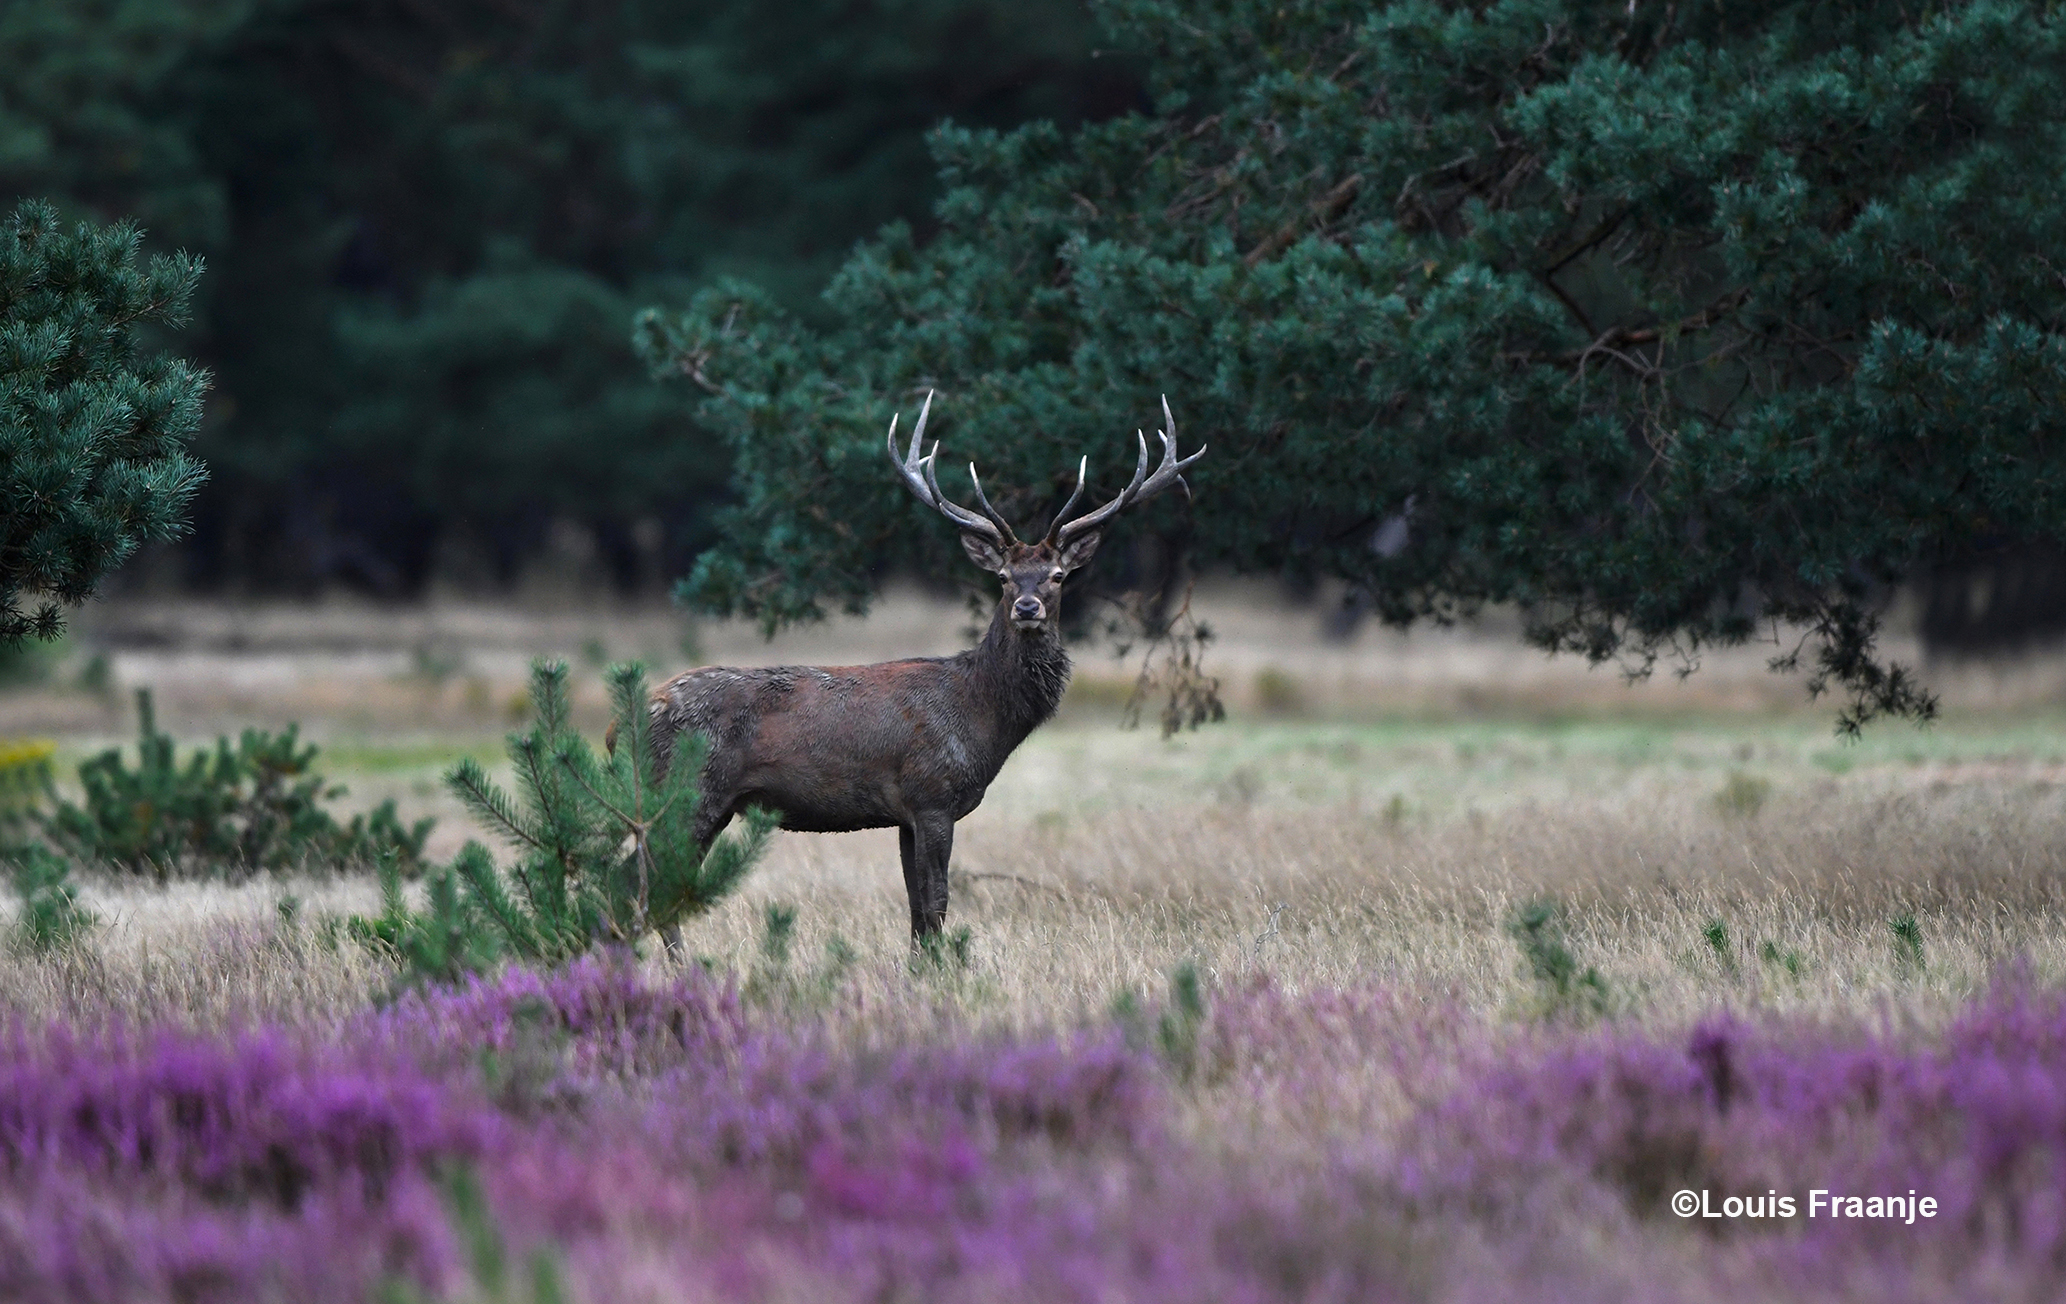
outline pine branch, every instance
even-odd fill
[[[467,757],[460,760],[446,778],[447,787],[481,822],[499,827],[511,842],[538,849],[544,849],[544,839],[526,826],[509,796],[490,780],[476,761]]]
[[[469,841],[454,862],[454,868],[467,884],[477,905],[492,919],[515,951],[527,959],[557,959],[557,948],[547,948],[532,918],[508,896],[487,850],[477,842]]]
[[[654,927],[666,927],[703,912],[736,888],[765,852],[767,844],[779,827],[779,813],[755,806],[744,813],[744,831],[721,834],[701,860],[683,874],[679,883],[670,887],[668,898],[651,912]]]

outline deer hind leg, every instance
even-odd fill
[[[909,826],[899,826],[899,846],[910,909],[913,940],[937,932],[944,926],[949,896],[948,866],[951,855],[954,825],[951,818],[921,815]]]

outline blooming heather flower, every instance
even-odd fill
[[[1684,1031],[1508,1027],[1383,987],[1291,994],[1263,983],[1218,995],[1186,1076],[1112,1028],[1023,1036],[939,1029],[887,1048],[745,1012],[728,984],[697,974],[658,984],[629,969],[591,960],[548,975],[513,971],[321,1028],[208,1037],[120,1027],[11,1029],[0,1038],[0,1299],[361,1301],[391,1276],[456,1291],[466,1271],[439,1182],[459,1165],[473,1173],[511,1256],[549,1246],[584,1299],[1323,1301],[1437,1299],[1909,1298],[2057,1293],[2066,1251],[2066,997],[2009,979],[1934,1039],[1721,1016]],[[1664,1203],[1678,1189],[1803,1195],[1808,1188],[1931,1195],[1936,1217],[1892,1226],[1859,1219],[1681,1220]]]

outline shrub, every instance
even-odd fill
[[[1545,1016],[1603,1014],[1608,1006],[1608,987],[1596,968],[1588,966],[1582,970],[1563,935],[1563,913],[1555,902],[1539,901],[1522,906],[1508,926],[1510,934],[1515,938],[1530,976],[1538,984]]]
[[[1182,1080],[1189,1081],[1197,1069],[1199,1054],[1199,1032],[1206,1019],[1206,1005],[1201,975],[1195,962],[1186,959],[1170,973],[1170,999],[1156,1026],[1155,1044],[1162,1058]]]
[[[49,790],[56,744],[49,739],[17,738],[0,741],[0,838],[11,843],[26,835],[38,805]]]
[[[1715,917],[1703,929],[1702,936],[1724,974],[1733,976],[1738,972],[1734,949],[1725,921]]]
[[[38,844],[10,848],[5,854],[11,869],[11,884],[21,903],[15,931],[22,945],[34,953],[48,953],[64,949],[87,934],[98,921],[96,916],[77,902],[76,890],[70,879],[68,862]]]
[[[497,832],[518,856],[505,877],[484,845],[469,841],[452,865],[431,876],[429,905],[421,914],[406,910],[393,880],[385,914],[356,928],[391,945],[417,979],[447,981],[505,958],[560,964],[599,945],[630,946],[707,910],[736,888],[760,856],[776,826],[776,815],[759,809],[748,811],[742,836],[719,838],[706,849],[693,836],[705,742],[699,737],[677,743],[672,766],[663,768],[648,724],[644,668],[630,663],[607,672],[620,731],[613,751],[600,759],[570,724],[565,663],[536,663],[529,695],[536,714],[531,731],[508,740],[521,798],[513,799],[469,757],[450,770],[446,783],[480,822]]]
[[[1303,685],[1295,676],[1277,666],[1267,666],[1257,674],[1255,681],[1255,699],[1258,710],[1267,715],[1292,715],[1301,712],[1307,703]]]
[[[400,961],[404,971],[404,987],[428,982],[450,984],[491,967],[503,953],[494,936],[482,929],[462,896],[459,880],[450,867],[443,867],[428,876],[426,907],[419,913],[407,907],[400,871],[391,858],[380,865],[384,911],[377,917],[353,916],[346,921],[347,930],[362,942],[386,950]]]
[[[82,936],[98,921],[91,912],[78,905],[67,862],[27,837],[41,799],[49,791],[55,743],[44,739],[17,739],[0,742],[0,857],[9,869],[9,883],[20,901],[15,930],[18,941],[31,952],[46,953],[64,948]]]
[[[772,901],[763,907],[761,938],[757,957],[741,987],[741,995],[751,1005],[794,1010],[820,1009],[834,1001],[859,957],[849,942],[836,932],[826,940],[822,962],[812,967],[799,964],[796,953],[797,908]]]
[[[913,973],[958,974],[968,972],[974,961],[972,930],[965,925],[951,930],[941,930],[917,936],[909,967]]]
[[[1791,979],[1798,981],[1807,965],[1800,953],[1790,949],[1782,951],[1774,941],[1767,939],[1761,945],[1759,952],[1760,959],[1763,963],[1783,969]]]
[[[1905,973],[1920,973],[1926,968],[1920,927],[1914,915],[1908,912],[1889,922],[1889,931],[1893,935],[1897,966]]]
[[[200,875],[391,863],[414,870],[434,821],[426,819],[404,829],[391,801],[342,825],[320,804],[346,794],[314,770],[318,747],[300,744],[296,725],[279,735],[246,729],[235,745],[220,737],[212,753],[198,749],[180,764],[173,739],[157,730],[149,690],[138,690],[139,731],[137,765],[132,769],[117,748],[106,751],[79,766],[84,806],[61,802],[38,822],[44,835],[59,849],[87,862],[163,880]]]
[[[1751,819],[1759,815],[1771,792],[1770,780],[1740,772],[1732,772],[1714,796],[1715,808],[1726,818]]]

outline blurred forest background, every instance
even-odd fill
[[[1067,488],[1041,479],[1170,387],[1191,433],[1210,442],[1198,532],[1163,509],[1164,551],[1107,548],[1110,581],[1173,595],[1183,560],[1347,586],[1347,617],[1521,608],[1539,645],[1639,660],[1682,634],[1727,647],[1765,618],[1814,627],[1831,649],[1821,668],[1880,709],[1914,709],[1867,655],[1895,585],[1929,649],[1982,653],[2056,640],[2066,622],[2052,430],[2066,367],[2049,201],[2066,43],[2030,6],[1977,4],[1916,16],[1899,6],[1400,6],[837,0],[771,6],[709,0],[11,0],[0,8],[0,199],[49,198],[69,217],[140,222],[152,248],[205,258],[191,324],[161,344],[214,375],[194,453],[209,469],[185,539],[125,568],[112,591],[253,596],[500,594],[574,556],[588,590],[655,598],[701,563],[684,592],[707,610],[776,620],[866,601],[894,557],[924,576],[962,573],[951,541],[919,520],[875,460],[881,413],[938,383],[950,442],[982,450],[1028,516]],[[710,396],[651,377],[711,358]]]
[[[750,279],[803,316],[856,241],[897,219],[926,231],[938,189],[924,134],[944,118],[979,127],[1095,120],[1141,106],[1138,70],[1095,49],[1089,12],[1068,0],[903,0],[745,5],[714,0],[10,0],[0,7],[0,198],[48,197],[69,217],[138,220],[155,250],[184,249],[207,260],[192,325],[172,345],[216,377],[195,451],[211,470],[186,540],[118,580],[206,592],[308,595],[345,589],[387,599],[418,597],[435,578],[470,593],[502,590],[541,555],[570,547],[597,557],[622,592],[660,592],[705,544],[730,471],[728,452],[691,420],[689,395],[653,382],[629,343],[633,313],[725,274]]]

